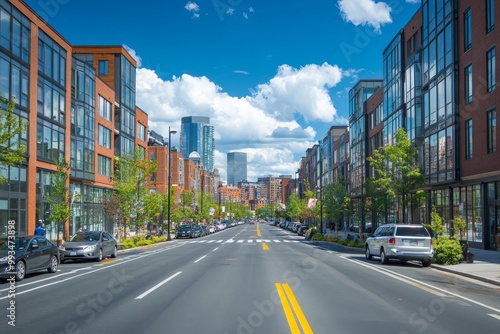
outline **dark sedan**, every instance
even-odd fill
[[[104,257],[109,257],[115,258],[117,255],[117,242],[107,231],[86,231],[82,232],[78,232],[71,237],[70,240],[61,246],[63,253],[62,260],[63,262],[69,259],[93,259],[97,261],[102,261]]]
[[[20,281],[24,279],[26,274],[43,270],[47,270],[50,273],[56,273],[59,263],[59,252],[58,248],[43,236],[22,236],[11,239],[6,237],[0,237],[0,277],[7,278],[15,277],[15,280]]]
[[[189,224],[183,224],[179,226],[178,226],[176,230],[175,237],[178,238],[192,238],[193,236],[193,229],[191,225]]]

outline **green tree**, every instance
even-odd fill
[[[340,181],[340,183],[334,182],[336,183],[330,183],[324,186],[322,192],[322,198],[324,206],[324,210],[323,215],[330,221],[336,223],[336,228],[337,230],[338,223],[341,222],[344,217],[345,211],[345,207],[346,199],[348,195],[344,185]]]
[[[15,99],[10,100],[4,97],[0,97],[0,166],[8,167],[20,164],[25,160],[26,146],[19,140],[21,135],[27,131],[28,127],[28,122],[15,113]],[[7,180],[4,174],[0,172],[0,184],[5,183]]]
[[[133,223],[137,226],[141,226],[145,223],[144,204],[145,197],[148,196],[149,192],[146,181],[157,168],[156,161],[147,160],[140,156],[137,150],[134,155],[128,155],[115,158],[115,172],[113,176],[113,183],[116,190],[116,194],[118,201],[119,210],[122,215],[124,228],[123,231],[123,238],[126,239],[126,231]]]
[[[406,136],[404,129],[400,128],[395,135],[395,145],[388,144],[374,151],[373,156],[367,158],[371,165],[376,170],[376,175],[372,180],[373,185],[377,191],[376,194],[386,194],[387,198],[396,201],[399,208],[403,210],[403,222],[406,222],[406,213],[408,208],[413,207],[418,204],[425,195],[424,191],[417,189],[425,185],[425,179],[420,169],[417,164],[417,150]]]
[[[70,205],[70,200],[68,184],[69,172],[70,169],[68,161],[62,160],[56,162],[57,168],[57,172],[51,174],[51,191],[48,195],[48,200],[51,206],[49,219],[57,224],[56,234],[57,232],[57,244],[60,245],[60,226],[63,225],[63,235],[67,235],[65,228],[65,222],[69,220],[71,214]]]

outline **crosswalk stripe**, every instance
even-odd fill
[[[285,239],[281,240],[275,239],[270,240],[268,239],[240,239],[236,240],[231,238],[232,239],[222,240],[194,240],[184,241],[184,242],[189,244],[196,243],[208,243],[206,244],[213,243],[239,243],[237,244],[246,243],[254,243],[252,242],[261,243],[298,243],[301,241],[299,240],[295,240]]]

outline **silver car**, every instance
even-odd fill
[[[61,263],[69,259],[94,259],[97,261],[102,261],[104,257],[109,257],[115,258],[117,255],[117,242],[107,231],[86,231],[82,232],[78,232],[71,237],[69,241],[63,244],[60,248],[62,252]]]
[[[374,256],[380,257],[380,261],[384,264],[388,263],[389,259],[398,259],[403,262],[411,260],[421,261],[423,267],[430,267],[433,255],[433,248],[432,239],[429,232],[424,226],[415,224],[387,224],[379,227],[365,242],[365,256],[369,261]]]

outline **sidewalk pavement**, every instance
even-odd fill
[[[470,252],[475,254],[473,263],[462,262],[461,264],[444,266],[442,265],[432,264],[431,267],[440,270],[464,276],[492,284],[500,286],[500,251],[478,249],[474,248],[469,248]]]
[[[435,264],[430,265],[432,268],[460,275],[485,282],[499,286],[500,286],[500,251],[478,249],[474,248],[469,248],[469,252],[474,253],[474,259],[473,263],[462,262],[456,265],[447,265],[447,266]],[[354,235],[351,233],[339,232],[339,236],[342,235],[349,234]],[[330,230],[327,234],[333,234]]]

